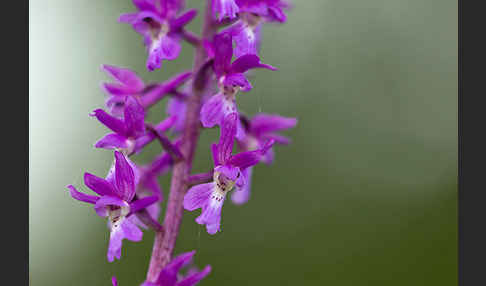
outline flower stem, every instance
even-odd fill
[[[193,83],[193,96],[187,97],[187,105],[185,126],[180,147],[184,159],[174,164],[170,191],[163,226],[165,230],[156,232],[150,263],[147,275],[147,281],[153,283],[157,280],[159,273],[162,269],[171,259],[175,245],[183,215],[183,199],[188,187],[187,182],[191,170],[194,153],[199,137],[199,127],[200,129],[199,115],[201,107],[202,97],[207,85],[208,80],[205,80],[203,85],[197,84],[198,80],[194,78]],[[201,38],[211,40],[217,28],[213,21],[211,11],[211,0],[207,0],[205,15]],[[205,62],[207,58],[203,45],[198,45],[195,50],[195,54],[193,70],[193,75],[196,75]]]

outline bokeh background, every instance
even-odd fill
[[[239,107],[250,115],[258,112],[275,113],[299,118],[298,127],[286,133],[294,140],[290,146],[276,148],[276,163],[272,166],[258,165],[254,171],[252,200],[244,206],[235,206],[228,200],[223,209],[222,233],[210,237],[194,220],[200,211],[185,213],[175,253],[197,249],[196,265],[213,265],[213,273],[199,285],[457,285],[457,243],[457,1],[449,0],[294,0],[294,9],[288,13],[288,22],[283,25],[266,25],[263,30],[262,56],[264,61],[279,68],[278,72],[256,71],[252,80],[254,90],[238,98]],[[70,197],[65,186],[71,183],[86,191],[81,177],[86,170],[103,177],[111,164],[112,152],[93,149],[92,144],[108,130],[87,114],[103,105],[104,95],[99,87],[108,77],[98,68],[105,63],[135,69],[148,82],[165,80],[172,74],[192,66],[192,49],[185,43],[179,60],[163,63],[163,68],[151,73],[144,68],[146,55],[141,38],[128,25],[116,23],[119,13],[135,11],[130,1],[31,0],[29,12],[29,136],[29,264],[31,285],[111,285],[110,276],[117,275],[120,285],[138,285],[144,280],[154,235],[146,231],[141,243],[124,242],[122,260],[108,264],[106,257],[108,233],[105,221],[98,217],[89,205],[79,203]],[[203,132],[193,172],[203,172],[212,165],[207,146],[219,136],[216,129]],[[161,149],[153,143],[147,151],[133,160],[144,164]],[[165,112],[165,101],[150,114],[149,120],[160,119]],[[187,0],[188,7],[202,8],[202,0]],[[188,28],[199,33],[200,16]],[[167,192],[169,177],[159,179]]]

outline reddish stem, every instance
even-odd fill
[[[188,187],[187,182],[191,169],[195,150],[199,136],[199,116],[201,105],[201,99],[207,84],[207,79],[204,85],[193,84],[193,96],[187,97],[187,105],[185,126],[180,147],[184,159],[174,164],[170,191],[163,226],[165,231],[156,233],[150,263],[147,275],[147,281],[155,283],[162,268],[170,262],[175,245],[183,215],[183,199]],[[207,0],[207,3],[201,39],[206,39],[210,40],[218,28],[213,22],[211,12],[211,0]],[[202,67],[207,58],[203,45],[198,45],[196,48],[193,68],[194,74]]]

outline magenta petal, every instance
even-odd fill
[[[123,237],[123,233],[120,229],[118,231],[110,233],[110,238],[108,247],[107,258],[109,262],[113,262],[115,258],[120,259],[121,257],[121,250]]]
[[[251,132],[258,135],[264,133],[280,131],[294,127],[297,123],[297,118],[292,118],[269,114],[258,114],[251,119],[250,128]]]
[[[137,242],[142,240],[143,232],[131,221],[127,219],[126,219],[122,222],[121,226],[123,233],[124,238],[125,238],[131,241],[135,241]]]
[[[171,24],[171,30],[173,31],[177,31],[184,27],[186,25],[196,17],[198,11],[195,9],[190,9],[175,19],[171,21],[170,26]]]
[[[224,116],[223,108],[224,102],[224,94],[218,93],[210,98],[206,103],[202,106],[200,114],[200,119],[203,126],[209,128],[221,123]]]
[[[237,113],[232,113],[224,117],[223,123],[221,127],[221,132],[220,139],[218,145],[218,160],[221,164],[225,164],[227,160],[231,157],[232,152],[236,133],[237,129],[237,123],[238,117]]]
[[[117,195],[125,201],[130,202],[135,194],[135,176],[134,171],[123,154],[115,150],[115,182]]]
[[[211,146],[211,152],[213,160],[215,166],[223,164],[219,160],[219,155],[218,157],[219,152],[218,149],[218,144],[213,143]]]
[[[101,197],[96,201],[94,208],[97,214],[102,217],[106,217],[108,215],[107,208],[109,206],[127,207],[129,206],[125,201],[118,197],[106,195]]]
[[[271,6],[268,10],[269,10],[269,14],[271,18],[275,19],[277,21],[282,23],[286,21],[286,16],[285,14],[280,7]]]
[[[241,87],[241,90],[247,92],[245,91],[249,91],[253,88],[252,87],[250,83],[242,73],[233,73],[226,76],[223,83],[226,86],[237,86]]]
[[[160,50],[162,60],[163,59],[169,60],[173,60],[177,58],[180,52],[181,48],[181,46],[178,39],[175,38],[170,36],[166,36],[161,39],[160,46]]]
[[[117,280],[115,276],[112,276],[112,285],[114,286],[118,286]]]
[[[243,73],[251,69],[258,68],[264,68],[272,70],[276,70],[276,68],[272,66],[265,64],[261,63],[259,57],[253,54],[248,54],[240,57],[233,62],[231,66],[231,71],[234,73]]]
[[[98,119],[98,120],[110,129],[117,133],[121,135],[126,135],[126,132],[125,123],[121,120],[110,115],[103,110],[101,109],[95,109],[92,114],[89,115],[94,116]]]
[[[209,265],[207,265],[202,271],[193,273],[188,275],[188,276],[179,282],[178,281],[177,286],[193,286],[195,285],[208,275],[211,271],[211,266]]]
[[[120,96],[122,95],[126,95],[133,94],[137,92],[132,89],[128,88],[127,87],[120,84],[114,83],[103,83],[102,86],[103,88],[108,94]]]
[[[235,57],[238,58],[244,55],[248,54],[252,54],[257,55],[260,42],[260,37],[261,23],[255,29],[245,26],[239,29],[240,30],[234,29],[235,32],[233,36],[233,40],[235,41],[236,45],[234,52]]]
[[[144,120],[145,116],[145,112],[144,109],[135,98],[130,96],[126,98],[124,114],[124,119],[127,132],[127,136],[137,137],[142,135],[145,131],[145,124]]]
[[[155,1],[151,0],[132,0],[133,4],[139,9],[137,10],[143,11],[141,10],[157,11],[155,4]]]
[[[239,11],[239,7],[238,6],[235,2],[234,0],[212,0],[212,7],[213,17],[218,19],[220,21],[224,19],[225,18],[234,19]]]
[[[187,192],[184,197],[183,205],[185,210],[192,211],[201,208],[207,204],[208,202],[214,187],[214,182],[209,183],[196,185],[190,188]]]
[[[241,187],[237,187],[235,191],[231,193],[231,199],[235,204],[240,205],[245,203],[249,200],[251,187],[251,180],[253,167],[248,167],[242,171],[242,175],[246,178],[246,183]]]
[[[174,122],[173,129],[174,132],[182,132],[184,127],[185,120],[186,106],[186,102],[183,100],[176,97],[171,97],[173,98],[170,98],[167,104],[167,113],[172,116],[176,116],[177,120]]]
[[[149,71],[153,71],[161,67],[161,62],[162,60],[160,48],[160,44],[149,50],[149,52],[146,63],[146,66]]]
[[[115,191],[112,185],[106,180],[86,172],[84,175],[84,181],[87,187],[88,187],[95,192],[101,196],[108,195],[115,195]]]
[[[119,135],[115,133],[111,133],[106,135],[95,143],[94,147],[99,148],[110,149],[123,148],[127,148],[128,146],[126,137]]]
[[[195,253],[195,251],[185,253],[181,254],[171,260],[171,262],[164,267],[160,273],[157,282],[158,285],[171,286],[175,286],[177,282],[177,275],[180,269],[190,263]]]
[[[104,70],[115,79],[134,90],[140,90],[144,88],[144,83],[138,76],[135,72],[129,69],[125,68],[117,67],[109,65],[102,65],[102,69]]]
[[[223,75],[231,66],[231,60],[233,52],[232,45],[232,38],[230,33],[219,33],[214,38],[214,45],[213,43],[215,57],[214,60],[214,67],[215,73],[219,76]]]
[[[132,202],[131,204],[130,202],[130,213],[134,213],[139,211],[158,201],[159,197],[157,196],[148,196],[150,197],[145,197]]]
[[[205,224],[207,232],[212,235],[216,233],[220,230],[221,213],[223,202],[224,204],[225,197],[219,198],[211,197],[206,205],[202,208],[202,212],[200,216],[195,219],[198,224]]]
[[[263,155],[261,151],[259,150],[255,150],[257,151],[252,151],[242,152],[235,155],[231,157],[228,163],[232,165],[237,166],[241,169],[244,169],[251,166],[255,165],[262,159]]]
[[[72,197],[77,200],[88,203],[95,204],[99,198],[99,197],[91,195],[87,195],[76,190],[74,186],[70,185],[66,186],[69,190]]]

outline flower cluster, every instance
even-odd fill
[[[143,230],[152,230],[157,233],[147,278],[141,286],[193,286],[210,273],[211,268],[208,264],[204,269],[190,268],[185,275],[178,274],[180,269],[191,264],[195,251],[183,253],[171,260],[183,209],[190,211],[202,210],[195,222],[205,226],[208,234],[214,235],[221,230],[222,207],[228,193],[232,191],[231,202],[244,205],[249,199],[253,167],[260,163],[271,164],[275,155],[273,148],[275,144],[289,144],[291,140],[277,133],[295,126],[298,120],[273,114],[257,114],[251,118],[241,113],[236,102],[238,91],[247,92],[253,90],[247,72],[257,68],[275,71],[276,67],[263,63],[258,52],[261,41],[261,26],[269,22],[286,22],[284,10],[290,6],[281,0],[208,0],[201,37],[191,32],[186,27],[198,14],[196,9],[186,10],[184,0],[132,0],[137,12],[120,15],[118,20],[131,25],[136,32],[142,35],[147,52],[146,68],[149,72],[161,68],[163,60],[173,61],[179,56],[183,40],[195,47],[196,65],[192,71],[184,71],[162,82],[146,84],[132,69],[102,64],[102,68],[114,81],[103,83],[101,88],[106,92],[105,107],[96,109],[90,114],[111,131],[94,143],[94,147],[113,151],[114,159],[106,175],[101,177],[88,173],[84,173],[84,184],[97,195],[80,192],[72,185],[66,186],[72,197],[79,201],[92,204],[97,215],[108,219],[109,236],[107,258],[109,262],[122,258],[122,240],[139,241],[143,238]],[[207,173],[189,174],[200,129],[217,127],[220,131],[219,140],[206,148],[212,155],[214,166]],[[146,165],[137,164],[130,159],[144,150],[147,145],[155,141],[160,143],[162,151]],[[158,179],[172,171],[173,177],[163,225],[159,223],[160,205],[165,196]],[[146,116],[152,107],[161,102],[168,97],[166,117],[149,123]],[[112,285],[118,285],[117,278],[112,276]],[[239,150],[233,154],[235,144]]]

